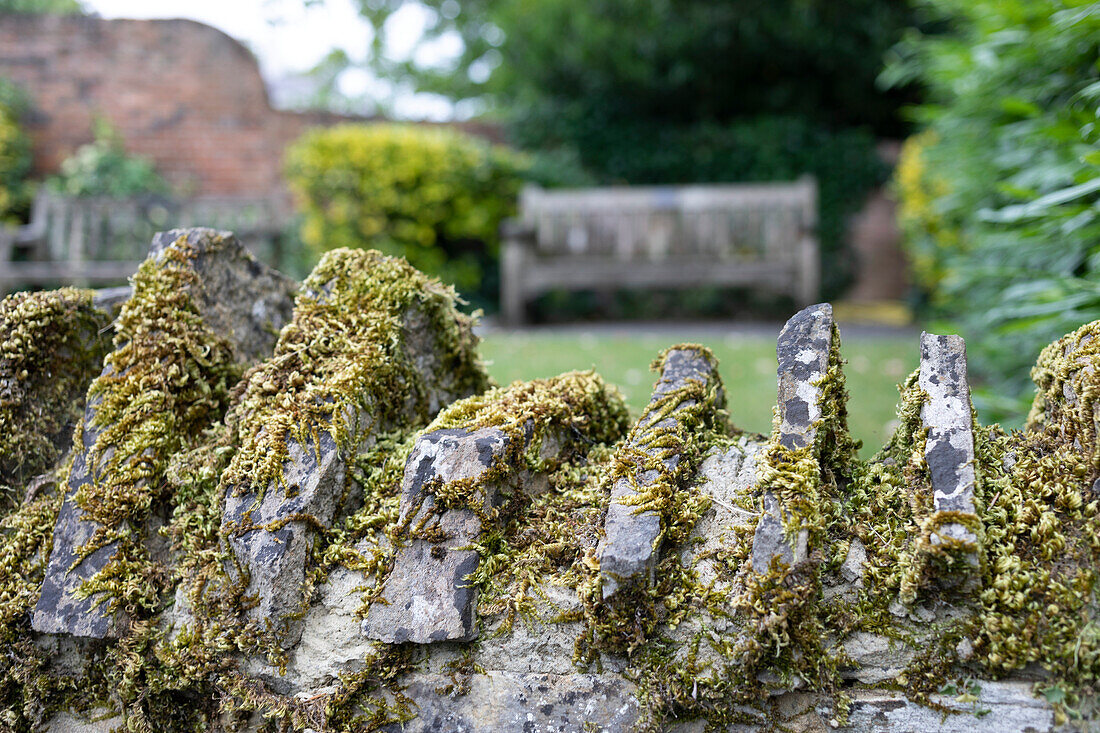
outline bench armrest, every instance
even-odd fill
[[[507,218],[501,222],[499,231],[502,242],[515,241],[529,244],[535,242],[535,229],[533,225],[516,218]]]

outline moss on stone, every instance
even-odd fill
[[[0,510],[9,510],[20,501],[25,482],[55,465],[69,441],[69,433],[82,414],[87,386],[98,373],[111,340],[103,334],[110,322],[109,315],[93,306],[93,291],[63,288],[58,290],[9,295],[0,304]]]
[[[249,371],[235,391],[234,407],[226,419],[238,447],[222,480],[232,491],[244,487],[259,489],[282,480],[288,438],[302,445],[316,445],[321,431],[330,432],[343,452],[354,453],[363,437],[371,433],[423,425],[433,416],[433,395],[404,343],[412,316],[419,313],[441,358],[433,368],[450,379],[448,390],[454,397],[479,392],[488,387],[488,378],[478,358],[470,318],[457,311],[458,298],[453,289],[411,267],[407,262],[374,251],[339,249],[327,253],[305,282],[296,300],[293,320],[282,329],[273,357]]]
[[[190,262],[198,255],[183,235],[158,258],[147,258],[133,277],[134,294],[123,306],[116,323],[115,350],[106,358],[106,368],[88,389],[89,400],[95,405],[90,427],[97,434],[86,458],[91,481],[81,486],[73,497],[85,519],[98,525],[92,538],[80,551],[83,557],[113,542],[118,545],[109,562],[80,589],[84,595],[101,594],[108,614],[120,609],[133,619],[142,619],[159,609],[161,595],[167,588],[167,569],[149,556],[145,535],[146,521],[159,503],[173,504],[165,474],[172,455],[198,446],[205,428],[220,419],[229,403],[229,392],[242,371],[227,340],[204,323],[192,291],[200,285]]]

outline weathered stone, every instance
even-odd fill
[[[777,342],[779,431],[777,440],[781,446],[791,450],[802,449],[815,444],[818,423],[822,416],[822,381],[828,371],[834,328],[832,306],[826,303],[808,307],[789,319],[782,330]],[[764,515],[758,525],[754,539],[751,561],[755,573],[766,573],[772,559],[778,557],[789,565],[806,558],[808,538],[806,530],[800,532],[793,545],[786,539],[784,528],[785,511],[776,497],[770,492],[764,492]]]
[[[634,686],[616,674],[575,674],[562,675],[489,671],[471,676],[469,692],[461,696],[440,695],[437,690],[453,682],[447,675],[418,675],[404,691],[415,702],[417,717],[411,721],[384,728],[395,733],[425,733],[439,731],[458,733],[478,733],[485,730],[500,733],[573,733],[584,730],[623,731],[633,730],[640,712]]]
[[[850,543],[849,550],[846,556],[845,560],[840,569],[840,573],[843,579],[850,583],[854,583],[861,579],[863,574],[863,564],[867,558],[866,549],[858,537],[853,537]]]
[[[226,338],[239,362],[248,363],[272,348],[277,331],[290,316],[295,285],[290,279],[255,260],[231,233],[204,229],[188,229],[157,233],[148,256],[161,263],[170,249],[187,251],[194,255],[186,261],[197,277],[196,284],[187,286],[190,299],[208,328]],[[74,462],[55,529],[52,549],[40,596],[32,617],[32,628],[42,633],[63,633],[96,638],[116,637],[124,631],[128,620],[108,614],[97,596],[78,597],[79,587],[105,567],[118,548],[115,543],[107,543],[77,563],[81,548],[91,539],[99,525],[83,519],[83,512],[74,499],[79,488],[99,481],[100,466],[88,465],[88,455],[106,427],[94,425],[99,400],[90,399],[86,405],[82,443],[75,446]],[[179,315],[166,311],[155,315],[168,321]],[[108,448],[100,459],[103,464],[109,461],[113,448]],[[111,375],[112,367],[107,364],[102,375]]]
[[[189,262],[198,278],[198,287],[192,290],[192,298],[206,325],[229,342],[238,361],[249,365],[271,354],[280,329],[291,317],[296,283],[290,278],[253,257],[231,232],[200,228],[189,228],[156,233],[148,255],[162,261],[167,250],[188,247],[196,254]]]
[[[94,290],[93,303],[95,307],[105,311],[113,316],[117,315],[118,311],[125,302],[131,297],[133,290],[131,286],[121,286],[117,287],[105,288]]]
[[[617,479],[612,486],[611,498],[604,524],[604,538],[596,551],[600,566],[603,599],[608,599],[621,589],[637,583],[650,584],[659,557],[660,517],[656,511],[639,511],[629,502],[643,489],[661,479],[661,471],[652,468],[631,476]],[[681,389],[691,381],[707,385],[718,378],[715,364],[697,349],[671,349],[665,356],[660,375],[649,404],[654,404],[667,395]],[[692,399],[686,399],[660,415],[646,413],[631,433],[622,449],[626,454],[641,451],[655,458],[660,450],[647,444],[656,431],[680,428],[678,414],[697,403]],[[673,454],[662,459],[666,472],[673,472],[684,457]],[[721,404],[714,404],[711,409],[719,409]]]
[[[106,709],[96,708],[78,717],[69,712],[60,712],[49,720],[45,725],[42,733],[110,733],[125,728],[125,718]]]
[[[475,483],[504,459],[510,438],[498,428],[442,429],[425,434],[418,439],[407,461],[402,485],[401,518],[413,525],[438,530],[445,539],[439,543],[417,538],[399,550],[380,602],[373,604],[362,626],[363,635],[391,643],[411,642],[424,643],[448,640],[467,640],[476,637],[476,590],[469,585],[468,576],[477,569],[479,557],[469,546],[484,529],[477,513],[468,509],[449,509],[441,513],[436,512],[434,497],[424,491],[426,484],[469,480]],[[490,481],[479,486],[486,506],[495,504],[501,484]]]
[[[875,690],[853,691],[848,724],[838,730],[865,732],[884,731],[891,733],[924,733],[929,730],[944,733],[1043,733],[1063,729],[1055,723],[1054,711],[1048,703],[1034,697],[1031,683],[1003,681],[983,681],[971,683],[977,687],[977,701],[960,702],[953,696],[942,694],[932,695],[932,702],[941,707],[934,708],[909,701],[901,694]],[[818,710],[824,720],[829,720],[828,711],[823,708]],[[959,690],[959,695],[969,691]]]
[[[865,684],[877,684],[892,681],[908,667],[916,653],[913,647],[882,635],[868,632],[855,632],[843,641],[842,648],[845,656],[853,665],[840,671],[846,679],[853,679]]]
[[[928,431],[925,446],[925,458],[931,479],[934,509],[933,523],[936,528],[929,540],[935,545],[947,538],[968,543],[977,543],[977,534],[961,523],[935,521],[940,512],[974,515],[975,461],[972,411],[967,380],[965,344],[960,336],[939,336],[923,333],[921,337],[921,362],[918,385],[929,396],[921,411],[922,422]]]
[[[304,447],[296,441],[288,441],[289,457],[283,483],[275,483],[265,488],[262,498],[251,492],[226,495],[223,516],[223,526],[238,562],[249,570],[248,595],[255,595],[256,604],[247,611],[250,618],[271,621],[282,638],[297,641],[301,624],[283,619],[300,605],[307,558],[313,546],[316,531],[304,521],[287,521],[292,517],[308,514],[326,526],[332,522],[345,486],[345,464],[330,432],[321,432],[316,446]]]
[[[738,531],[753,523],[759,515],[738,505],[750,503],[756,485],[757,463],[766,448],[766,443],[748,434],[739,437],[734,445],[713,448],[706,454],[697,471],[699,490],[711,499],[710,506],[697,521],[689,542],[684,543],[681,553],[681,560],[685,566],[693,567],[703,585],[720,580],[716,562],[723,554],[723,550],[737,541]]]
[[[317,528],[330,526],[338,516],[354,510],[357,497],[345,491],[346,464],[350,456],[373,445],[378,433],[413,424],[468,393],[484,375],[473,350],[472,321],[457,311],[450,293],[403,262],[377,254],[342,251],[327,256],[307,281],[295,315],[295,326],[320,321],[333,329],[330,335],[335,343],[345,336],[348,342],[332,351],[322,343],[309,358],[337,365],[343,397],[356,407],[315,418],[303,433],[316,437],[302,446],[293,435],[288,435],[281,477],[266,486],[240,485],[228,490],[223,510],[222,533],[249,579],[244,595],[257,603],[245,615],[275,631],[284,647],[296,644],[303,626],[295,617],[301,610],[306,562],[317,536]],[[371,391],[372,379],[347,373],[344,349],[362,348],[374,339],[380,353],[392,352],[391,359],[408,365],[406,390],[382,396]],[[334,303],[341,308],[360,308],[394,324],[390,330],[374,331],[370,326],[347,336],[330,311]],[[263,391],[257,401],[282,405],[288,396]],[[261,370],[285,357],[283,341],[278,342],[274,358]],[[302,348],[290,328],[290,350]],[[324,379],[328,372],[320,365],[313,378]],[[377,281],[373,268],[384,272]]]

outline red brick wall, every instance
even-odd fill
[[[283,149],[309,126],[347,120],[333,115],[273,111],[254,57],[242,44],[214,28],[189,20],[107,20],[82,16],[0,15],[0,75],[17,83],[31,96],[32,110],[28,126],[33,142],[36,174],[49,174],[81,145],[92,140],[92,121],[98,116],[108,119],[120,133],[128,150],[152,158],[163,175],[182,192],[199,194],[246,195],[281,194],[284,190],[281,174]],[[496,138],[495,129],[470,125],[468,131]]]

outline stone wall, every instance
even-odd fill
[[[92,141],[92,119],[104,117],[118,129],[129,152],[151,157],[168,180],[186,193],[253,196],[284,193],[281,171],[283,149],[308,127],[353,119],[329,114],[273,111],[255,59],[244,45],[212,27],[188,20],[108,20],[85,16],[0,15],[0,77],[11,79],[29,92],[33,106],[30,124],[36,176],[51,173],[82,144]],[[493,137],[500,135],[492,126],[464,125],[469,132]]]
[[[778,334],[777,406],[771,436],[747,433],[728,423],[727,397],[710,350],[699,344],[678,344],[657,355],[654,394],[640,417],[629,417],[620,393],[591,370],[494,388],[482,369],[471,319],[457,311],[454,292],[399,261],[374,252],[334,249],[300,285],[253,261],[230,233],[198,229],[159,234],[123,302],[74,289],[12,296],[0,303],[0,710],[5,729],[62,733],[93,724],[162,731],[704,731],[1095,731],[1100,714],[1100,605],[1099,322],[1083,326],[1045,349],[1033,372],[1038,392],[1026,429],[1009,432],[977,422],[970,401],[965,345],[959,336],[922,334],[919,362],[900,390],[897,432],[871,459],[861,459],[848,431],[842,338],[829,303],[800,310]],[[114,317],[114,347],[102,334]]]

